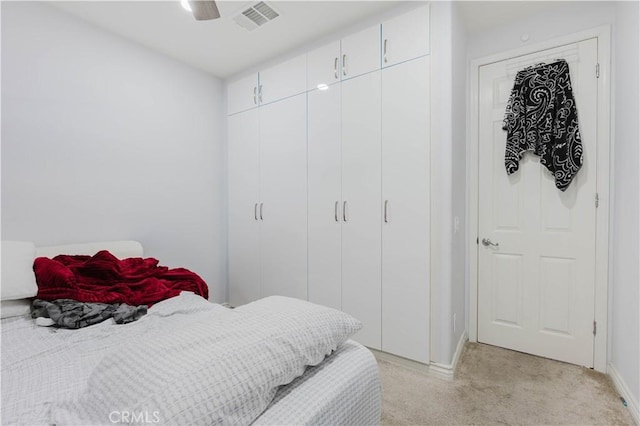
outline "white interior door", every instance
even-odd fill
[[[257,219],[257,204],[259,200],[259,130],[258,109],[254,109],[234,115],[228,118],[228,244],[229,302],[233,307],[248,303],[260,298],[259,241],[259,223]]]
[[[341,167],[341,85],[330,85],[326,90],[315,90],[308,93],[308,251],[309,266],[308,275],[309,301],[342,310],[341,258],[342,256],[341,239],[342,210],[341,187],[342,176]]]
[[[307,300],[307,187],[306,102],[306,93],[260,107],[260,198],[259,214],[261,221],[260,244],[261,296],[278,295],[287,296]]]
[[[343,196],[342,253],[342,309],[363,322],[363,328],[354,338],[366,346],[376,349],[381,348],[381,168],[381,99],[380,72],[378,71],[342,82],[342,159],[343,173],[342,188]]]
[[[596,168],[597,82],[596,77],[597,39],[584,41],[479,67],[479,197],[478,322],[478,341],[589,367],[593,366],[596,214]],[[541,62],[549,62],[557,58],[565,58],[569,64],[584,152],[584,164],[565,193],[556,189],[553,177],[533,154],[527,153],[520,163],[520,170],[507,177],[504,164],[506,132],[501,129],[507,101],[517,72],[524,67]],[[483,245],[482,239],[487,239],[499,246]]]
[[[429,345],[429,197],[429,143],[430,125],[425,120],[429,115],[429,57],[423,57],[382,70],[382,207],[383,211],[382,244],[382,350],[394,354],[425,363],[430,362]]]

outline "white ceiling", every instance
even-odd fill
[[[56,1],[48,3],[95,25],[127,38],[221,78],[228,76],[326,36],[349,25],[397,6],[398,1],[265,1],[280,14],[278,18],[252,31],[245,30],[232,20],[235,15],[258,1],[216,1],[222,18],[208,21],[195,21],[189,12],[182,8],[179,1]]]
[[[218,0],[217,4],[222,18],[209,21],[195,21],[189,12],[181,7],[179,0],[171,1],[52,1],[47,3],[98,26],[219,77],[224,78],[327,36],[353,24],[407,3],[396,0],[386,1],[281,1],[265,0],[281,15],[273,21],[250,32],[233,22],[233,17],[258,1]],[[467,31],[471,33],[534,13],[541,13],[553,6],[553,1],[461,1],[456,3]]]

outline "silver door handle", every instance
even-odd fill
[[[255,203],[254,206],[254,218],[257,222],[258,218],[258,212],[257,214],[258,207],[258,203]]]
[[[387,46],[388,40],[386,39],[384,40],[383,49],[383,55],[384,63],[386,63],[388,62],[387,53]]]
[[[346,223],[348,220],[347,203],[347,201],[344,201],[343,204],[343,221]]]
[[[342,61],[342,67],[343,75],[346,76],[348,71],[347,60],[347,55],[345,54],[343,54]]]
[[[262,89],[262,85],[259,85],[258,88],[258,100],[261,104],[263,102]]]
[[[339,78],[338,69],[338,64],[339,58],[337,57],[335,57],[334,62],[334,75],[335,79],[337,79]]]
[[[257,104],[257,88],[258,87],[254,86],[253,91],[253,98],[254,104],[258,105]]]
[[[389,201],[387,200],[385,200],[384,205],[384,222],[387,223],[388,223],[388,211]]]
[[[490,239],[486,238],[483,238],[482,240],[482,244],[485,246],[499,247],[499,243],[493,243]]]
[[[263,203],[260,203],[259,212],[260,221],[261,220],[263,220]]]
[[[338,211],[339,201],[337,201],[335,202],[334,211],[334,217],[336,222],[339,222],[339,218],[338,215],[339,215]]]

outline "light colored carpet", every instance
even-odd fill
[[[559,425],[634,425],[633,418],[623,405],[608,376],[589,369],[482,344],[467,343],[461,358],[456,377],[453,381],[447,381],[383,360],[379,360],[383,398],[382,425]]]

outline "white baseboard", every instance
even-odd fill
[[[430,364],[426,364],[376,350],[369,348],[370,350],[378,360],[382,360],[414,370],[423,373],[447,380],[453,380],[456,369],[460,359],[461,354],[468,339],[466,330],[461,336],[459,341],[451,364],[444,364],[432,362]]]
[[[428,364],[426,364],[401,357],[369,348],[370,350],[378,360],[382,360],[407,368],[414,370],[419,372],[428,374],[430,368]]]
[[[429,373],[431,374],[447,380],[453,380],[460,358],[466,342],[468,341],[468,336],[466,330],[465,330],[460,337],[451,364],[444,364],[433,362],[430,363],[429,369]]]
[[[607,368],[607,373],[611,378],[614,384],[616,389],[625,400],[627,403],[627,408],[631,414],[637,424],[640,426],[640,412],[638,402],[633,396],[628,387],[626,383],[617,370],[613,364],[608,363]]]

